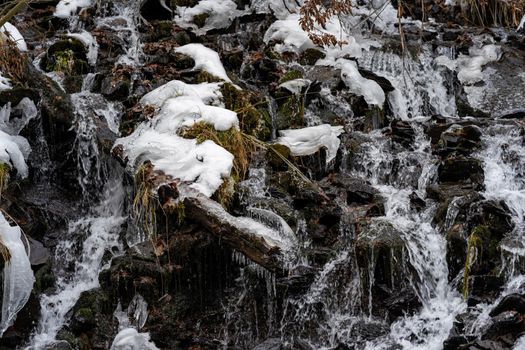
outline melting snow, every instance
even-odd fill
[[[213,142],[208,141],[198,144],[196,140],[181,138],[177,133],[182,126],[190,126],[199,121],[203,121],[222,131],[238,127],[238,121],[236,113],[217,106],[209,106],[210,103],[220,104],[220,97],[219,84],[208,84],[190,85],[177,81],[173,81],[145,95],[141,101],[142,105],[152,105],[160,108],[158,114],[150,121],[144,122],[128,137],[118,139],[116,143],[123,146],[125,155],[128,159],[128,166],[133,173],[146,159],[151,161],[155,168],[176,179],[191,183],[190,187],[195,189],[209,197],[219,188],[225,178],[229,176],[233,165],[233,155]]]
[[[299,129],[283,130],[279,131],[280,137],[275,141],[288,147],[294,156],[304,156],[313,154],[323,147],[327,147],[327,163],[334,159],[337,153],[340,143],[338,136],[344,131],[342,126],[333,127],[327,124]]]
[[[384,92],[377,82],[363,77],[359,72],[356,62],[345,59],[338,59],[336,63],[336,67],[341,68],[341,77],[345,84],[349,89],[349,91],[357,95],[362,96],[369,105],[376,105],[382,108],[385,101],[385,96]]]
[[[435,59],[436,64],[445,66],[450,69],[458,71],[458,78],[462,84],[474,84],[483,80],[482,67],[487,64],[498,60],[501,56],[501,47],[491,44],[479,48],[473,47],[469,48],[469,55],[460,55],[456,60],[452,60],[445,56],[440,56]]]
[[[60,18],[67,18],[72,16],[76,14],[79,8],[87,7],[92,5],[92,0],[62,0],[57,4],[54,15]]]
[[[243,11],[239,11],[235,2],[231,0],[201,0],[197,5],[193,7],[177,6],[176,11],[175,22],[181,27],[186,29],[191,28],[196,33],[200,35],[203,34],[212,29],[219,29],[228,27],[234,19],[243,13]],[[205,14],[209,16],[206,19],[203,27],[199,28],[194,22],[194,16],[206,15]]]
[[[36,107],[32,101],[25,97],[14,109],[21,109],[23,117],[12,120],[8,120],[11,114],[11,105],[9,103],[0,109],[0,162],[15,168],[20,176],[24,179],[28,174],[28,168],[25,160],[31,151],[31,147],[26,139],[18,134],[27,124],[30,119],[34,118],[37,114]]]
[[[222,64],[219,56],[217,52],[201,44],[197,44],[193,43],[176,48],[175,52],[183,54],[188,56],[192,58],[195,62],[194,70],[203,70],[227,82],[231,82]]]
[[[82,42],[88,50],[87,56],[88,62],[90,65],[94,66],[96,63],[98,55],[98,44],[95,38],[88,31],[83,30],[79,33],[69,33],[68,36],[76,39]]]
[[[16,27],[11,24],[7,22],[0,28],[0,32],[7,36],[9,38],[14,42],[15,42],[17,46],[20,51],[27,51],[27,45],[23,37]]]

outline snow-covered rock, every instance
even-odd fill
[[[340,144],[340,141],[338,137],[344,131],[342,126],[333,127],[328,124],[325,124],[316,126],[298,129],[283,130],[279,131],[280,137],[275,141],[286,146],[290,149],[292,155],[297,156],[304,156],[313,154],[323,147],[327,148],[327,162],[329,162],[335,158]]]
[[[175,49],[175,52],[183,54],[192,58],[195,62],[194,70],[203,70],[214,76],[219,78],[227,82],[231,82],[230,78],[227,75],[220,58],[217,52],[201,44],[192,43],[187,45],[182,46]]]

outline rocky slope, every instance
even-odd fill
[[[84,2],[32,2],[12,20],[26,41],[27,52],[8,44],[2,46],[0,71],[12,87],[0,91],[0,105],[18,106],[25,97],[36,103],[37,113],[19,132],[31,145],[26,179],[12,165],[8,186],[2,193],[1,207],[30,238],[30,258],[36,279],[29,302],[0,340],[0,348],[63,349],[518,349],[525,344],[525,280],[524,275],[525,153],[524,130],[525,44],[523,34],[504,27],[463,26],[467,19],[459,6],[431,1],[404,4],[404,19],[395,18],[397,3],[359,3],[353,14],[326,27],[346,34],[344,47],[316,47],[297,26],[298,1],[100,1]],[[214,173],[222,160],[180,145],[195,140],[194,148],[210,141],[233,157],[226,172]],[[12,108],[10,122],[22,119],[27,107]],[[137,152],[143,134],[158,132]],[[218,54],[219,65],[215,55],[187,44],[200,44]],[[167,98],[162,87],[179,80]],[[191,167],[172,168],[189,157]],[[311,127],[307,133],[281,132]],[[162,130],[161,117],[171,122]],[[233,125],[219,124],[229,116]]]

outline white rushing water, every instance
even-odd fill
[[[65,271],[59,271],[56,286],[56,293],[42,295],[40,301],[42,314],[36,332],[32,337],[30,344],[27,349],[36,350],[43,349],[47,345],[54,342],[57,334],[66,321],[66,316],[78,300],[82,292],[90,290],[99,286],[98,275],[102,267],[109,262],[102,259],[107,251],[113,252],[120,251],[119,235],[122,225],[126,219],[123,210],[124,191],[119,177],[118,178],[107,182],[104,189],[102,202],[89,215],[69,224],[68,235],[69,239],[62,240],[56,249],[55,259],[60,262],[61,266],[74,265],[74,272],[69,274]],[[82,248],[79,253],[73,248],[80,237],[85,237],[82,243]]]
[[[475,155],[483,161],[485,176],[485,190],[483,194],[485,198],[498,201],[503,201],[509,208],[514,228],[502,241],[502,245],[503,273],[507,280],[504,290],[494,302],[477,304],[471,311],[476,318],[467,325],[467,333],[473,335],[479,335],[490,322],[491,318],[488,313],[506,296],[513,293],[525,294],[525,270],[523,264],[525,257],[525,234],[524,230],[525,204],[525,146],[523,142],[522,128],[514,122],[487,127],[483,136],[483,149]],[[525,348],[525,338],[520,338],[513,349],[521,350]]]

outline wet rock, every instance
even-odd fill
[[[379,191],[377,190],[364,180],[359,178],[343,176],[341,175],[335,174],[329,177],[329,181],[334,185],[346,189],[346,200],[348,205],[357,204],[366,204],[374,202],[379,200]]]
[[[525,296],[521,294],[514,293],[506,296],[492,309],[489,315],[492,317],[496,316],[504,312],[509,311],[515,311],[521,314],[525,314]]]
[[[443,155],[453,153],[468,154],[480,147],[482,131],[479,127],[472,125],[461,126],[453,123],[446,131],[444,131],[441,135],[438,145],[438,153]]]
[[[144,0],[140,12],[141,16],[148,21],[153,20],[172,20],[173,16],[173,11],[166,5],[171,3],[160,0]]]
[[[277,280],[278,287],[285,289],[287,293],[292,295],[304,293],[309,289],[311,284],[314,280],[318,271],[310,266],[300,266],[291,271],[289,275],[283,278]]]
[[[482,162],[478,159],[461,156],[458,157],[450,156],[440,163],[438,167],[438,178],[441,183],[447,183],[462,182],[470,185],[475,189],[480,189],[483,187],[484,173]]]
[[[128,77],[121,76],[119,77],[108,77],[102,80],[101,87],[101,94],[108,98],[110,100],[119,100],[121,101],[127,99],[130,92],[131,83]]]
[[[400,120],[393,120],[390,125],[392,136],[392,140],[400,144],[406,148],[411,149],[414,143],[415,137],[415,133],[412,127],[409,122],[404,121]]]
[[[73,350],[73,347],[66,341],[60,341],[60,340],[46,347],[45,350]]]
[[[42,243],[30,237],[28,237],[29,244],[30,258],[31,265],[42,265],[49,261],[50,257],[49,249],[45,248]]]
[[[506,334],[517,334],[523,332],[525,329],[525,324],[523,321],[523,316],[519,313],[515,311],[505,311],[492,318],[492,324],[485,331],[481,338],[483,340],[488,340],[486,339],[494,340]]]
[[[55,71],[56,72],[62,72],[66,75],[80,75],[85,74],[89,71],[89,67],[86,56],[87,52],[83,43],[76,39],[72,38],[67,38],[69,39],[60,40],[49,47],[45,56],[41,61],[40,65],[43,70],[47,72]]]
[[[402,294],[406,294],[405,287],[410,288],[408,281],[410,265],[405,256],[405,244],[402,238],[402,233],[397,230],[388,221],[377,221],[364,223],[357,237],[355,245],[356,257],[360,272],[362,289],[366,290],[370,289],[372,293],[372,301],[368,300],[368,293],[364,293],[362,302],[365,306],[370,302],[374,305],[373,314],[383,317],[389,314],[389,309],[392,305],[391,314],[398,314],[400,305],[408,306],[414,299],[403,300]],[[384,300],[397,301],[394,305],[383,304]],[[374,280],[369,280],[372,275]]]
[[[482,302],[485,303],[490,303],[494,301],[500,294],[503,289],[505,282],[504,278],[502,276],[486,275],[474,275],[468,277],[468,290],[469,292],[468,305],[472,306]]]
[[[425,200],[420,197],[417,192],[412,192],[409,197],[410,201],[411,208],[419,212],[419,211],[423,210],[426,206],[426,204]]]
[[[254,347],[253,350],[280,350],[284,348],[284,344],[282,342],[279,338],[271,338],[266,340],[260,344]]]

